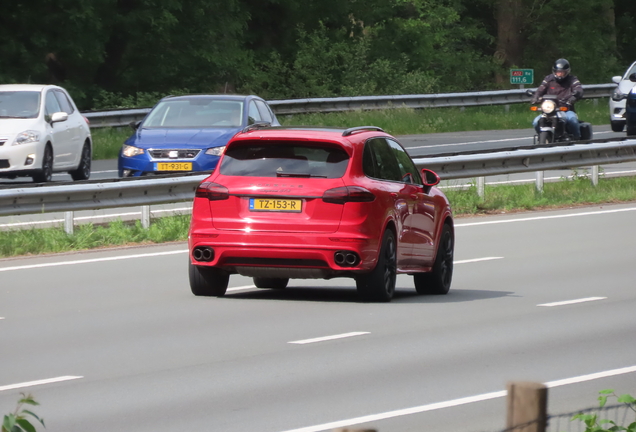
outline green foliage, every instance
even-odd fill
[[[128,223],[118,220],[105,225],[82,224],[76,227],[74,234],[70,235],[60,228],[17,230],[0,232],[0,256],[5,257],[33,254],[54,253],[91,249],[109,246],[124,246],[129,244],[152,243],[160,243],[186,240],[191,215],[180,215],[153,219],[149,229],[144,229],[139,221]]]
[[[636,432],[636,422],[633,422],[626,426],[619,425],[612,420],[600,419],[597,414],[586,414],[580,413],[572,417],[571,421],[578,420],[584,422],[586,426],[585,432],[614,432],[619,431]],[[615,397],[618,402],[626,404],[630,409],[636,412],[636,399],[630,395],[626,394],[619,396],[613,390],[610,389],[599,391],[600,396],[598,397],[600,409],[606,405],[609,397]]]
[[[28,405],[35,406],[39,405],[30,394],[21,393],[21,397],[18,401],[16,409],[11,413],[4,416],[2,425],[1,432],[35,432],[36,430],[35,426],[31,423],[31,418],[36,420],[45,427],[44,420],[31,411],[23,408],[24,405]]]

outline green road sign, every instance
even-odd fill
[[[510,84],[533,84],[534,80],[534,69],[510,69]]]

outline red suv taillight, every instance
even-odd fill
[[[202,182],[197,188],[195,193],[195,197],[202,198],[206,198],[209,200],[225,200],[229,198],[229,193],[228,189],[224,186],[215,183],[209,182]]]
[[[371,202],[375,199],[375,195],[367,189],[357,186],[346,186],[326,190],[322,197],[323,201],[328,203],[343,204],[349,202]]]

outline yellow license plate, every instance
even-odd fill
[[[162,162],[160,163],[156,163],[156,171],[192,171],[192,162]]]
[[[272,199],[250,198],[249,205],[249,209],[252,211],[268,211],[291,212],[301,212],[302,208],[302,200],[286,199]]]

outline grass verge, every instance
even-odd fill
[[[625,177],[606,179],[601,179],[597,187],[592,186],[591,181],[584,175],[577,175],[572,178],[544,184],[544,193],[537,193],[533,184],[487,186],[484,200],[478,198],[475,186],[465,190],[450,188],[444,190],[450,201],[456,217],[496,213],[548,209],[608,203],[636,202],[636,177]],[[163,217],[152,221],[149,229],[143,229],[139,221],[132,224],[116,221],[104,226],[94,226],[90,224],[77,226],[73,235],[67,235],[62,228],[56,228],[4,231],[0,233],[0,257],[54,253],[137,244],[149,244],[176,241],[186,241],[190,215]]]
[[[507,112],[503,105],[456,108],[440,108],[422,109],[400,108],[381,110],[359,110],[330,113],[320,113],[284,116],[279,116],[279,120],[283,126],[298,125],[308,125],[334,127],[349,127],[363,125],[373,125],[381,127],[390,134],[402,135],[483,130],[497,130],[530,128],[536,113],[529,111],[529,104],[511,104]],[[101,128],[92,130],[94,145],[94,159],[115,159],[123,143],[133,132],[128,126],[123,128]],[[595,100],[584,100],[577,103],[577,111],[580,118],[595,125],[607,124],[609,116],[607,98]]]

